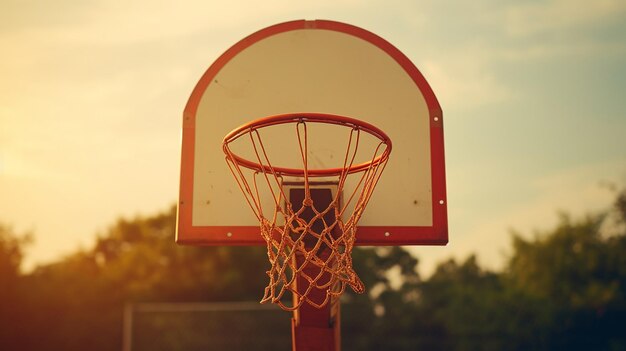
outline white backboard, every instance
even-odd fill
[[[356,243],[363,245],[444,244],[448,241],[443,140],[443,116],[437,99],[423,76],[407,57],[385,40],[363,29],[342,23],[318,20],[287,22],[263,29],[238,42],[215,61],[201,78],[191,95],[183,115],[183,136],[177,241],[184,244],[209,245],[244,245],[265,244],[259,233],[259,223],[248,206],[226,164],[222,150],[222,140],[231,130],[252,120],[273,115],[298,112],[330,113],[363,120],[383,130],[393,141],[393,150],[385,171],[359,224]],[[309,151],[318,168],[331,163],[345,135],[324,130],[325,141]],[[272,159],[289,154],[288,150],[297,146],[290,138],[269,137],[276,151]]]

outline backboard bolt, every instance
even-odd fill
[[[439,203],[439,204],[443,205],[444,204],[444,200],[440,200]]]
[[[385,237],[389,237],[391,234],[390,232],[386,232],[384,233]]]
[[[225,235],[230,238],[230,236],[231,238],[233,234],[230,232],[229,232]]]

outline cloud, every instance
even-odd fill
[[[352,8],[359,5],[359,0],[322,0],[314,2],[295,2],[287,0],[266,0],[262,2],[247,0],[224,1],[210,0],[187,1],[184,5],[174,2],[156,2],[149,1],[113,2],[61,0],[51,5],[44,3],[31,7],[15,4],[7,9],[4,16],[0,13],[0,18],[8,21],[0,29],[0,34],[4,33],[42,36],[53,41],[73,42],[82,45],[106,45],[126,43],[142,43],[156,40],[160,41],[184,37],[201,33],[205,35],[227,35],[236,34],[235,41],[257,29],[282,21],[298,19],[318,13],[336,12]]]
[[[626,2],[619,0],[600,0],[596,1],[576,0],[557,0],[553,1],[546,1],[516,4],[507,9],[504,17],[507,32],[515,36],[544,35],[550,33],[598,24],[608,20],[619,19],[623,20],[622,16],[626,11]]]
[[[608,0],[591,2],[580,0],[558,0],[554,1],[514,3],[496,6],[484,4],[477,13],[477,7],[462,8],[473,16],[466,21],[456,17],[450,18],[451,26],[455,26],[455,19],[464,25],[454,27],[456,35],[447,33],[433,21],[427,23],[436,29],[444,31],[436,38],[448,37],[445,45],[435,42],[426,42],[423,46],[430,49],[430,58],[419,62],[419,66],[445,107],[468,109],[513,101],[521,96],[514,80],[505,80],[503,74],[530,67],[538,63],[570,62],[590,58],[622,57],[626,55],[624,36],[615,31],[614,25],[623,26],[626,10],[626,2]]]
[[[626,45],[621,42],[615,42],[596,40],[579,40],[554,42],[543,42],[539,41],[521,46],[513,46],[494,50],[494,56],[504,62],[509,62],[513,64],[523,63],[532,60],[549,60],[554,59],[571,61],[585,57],[594,56],[610,57],[611,56],[622,56],[626,55]]]
[[[419,63],[419,69],[424,74],[440,102],[447,109],[456,109],[466,111],[470,109],[497,104],[514,100],[517,94],[511,82],[507,82],[500,77],[496,67],[502,61],[502,55],[497,52],[486,47],[476,56],[471,48],[466,47],[461,50],[450,52],[446,55],[424,60]],[[510,53],[514,55],[519,53]]]
[[[489,68],[492,59],[479,54],[474,56],[469,48],[467,55],[451,55],[447,58],[441,58],[437,60],[425,60],[421,62],[420,69],[428,80],[443,106],[452,109],[467,109],[499,103],[513,99],[515,94],[512,88],[499,79],[494,70]]]

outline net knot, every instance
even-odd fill
[[[305,207],[312,207],[313,203],[313,199],[312,198],[307,196],[307,198],[306,196],[302,202],[302,205]]]

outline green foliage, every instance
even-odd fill
[[[356,248],[353,253],[354,267],[369,290],[364,294],[345,293],[342,305],[342,337],[344,350],[626,350],[626,254],[626,191],[617,197],[614,209],[604,214],[575,220],[564,215],[556,228],[529,238],[517,233],[512,236],[513,249],[506,268],[499,273],[483,269],[474,255],[460,261],[451,259],[440,264],[427,280],[417,274],[418,260],[401,247]],[[184,247],[174,244],[175,208],[153,216],[119,220],[98,237],[94,246],[24,274],[19,269],[28,235],[17,235],[9,228],[0,225],[0,350],[112,350],[120,348],[123,305],[132,302],[173,302],[259,300],[266,282],[267,257],[265,247]],[[167,339],[167,345],[176,345],[182,334],[166,323],[170,321],[189,330],[194,320],[161,316],[150,320],[162,328],[142,336],[143,343]],[[184,334],[188,345],[207,345],[206,332]],[[259,323],[242,313],[236,318],[246,330]],[[202,325],[221,325],[224,319],[214,319]],[[159,342],[161,349],[167,348],[165,342]],[[250,331],[249,339],[257,337]],[[209,345],[219,345],[217,339]]]
[[[342,339],[347,350],[390,350],[394,348],[389,343],[414,344],[409,330],[415,319],[406,303],[415,298],[414,294],[416,286],[420,280],[417,270],[418,260],[400,247],[381,247],[377,248],[356,248],[353,252],[353,260],[358,274],[369,290],[361,295],[350,293],[344,294],[342,309]],[[395,280],[400,281],[400,288],[394,288]],[[389,272],[397,272],[398,276],[390,275]]]
[[[518,292],[509,288],[500,274],[483,270],[479,265],[475,256],[471,256],[459,264],[453,259],[439,265],[432,277],[420,286],[421,298],[419,302],[420,310],[428,319],[427,330],[433,330],[434,339],[426,339],[428,343],[424,349],[458,350],[515,350],[542,349],[544,323],[541,306],[531,299],[527,299]]]
[[[549,307],[549,324],[544,327],[551,332],[547,336],[549,349],[587,349],[602,350],[623,349],[626,345],[623,328],[626,323],[626,249],[626,233],[609,236],[603,235],[601,229],[608,216],[590,216],[575,222],[567,216],[562,216],[560,224],[551,232],[539,234],[534,240],[526,240],[515,234],[513,241],[514,253],[509,262],[508,269],[503,275],[512,288],[526,298],[539,301],[541,305]]]
[[[29,350],[49,349],[70,350],[104,350],[119,349],[121,342],[121,331],[120,327],[123,305],[130,302],[250,300],[259,299],[265,283],[266,254],[262,247],[184,247],[176,245],[174,241],[176,210],[172,209],[148,218],[139,217],[132,220],[121,219],[100,236],[92,249],[77,252],[55,263],[40,267],[21,279],[19,310],[12,323],[18,326],[12,342],[19,342],[20,349]],[[35,333],[38,337],[28,337],[34,330],[43,332]]]
[[[20,274],[20,267],[24,253],[24,248],[31,241],[31,237],[29,234],[21,235],[16,234],[11,228],[0,224],[0,282],[8,282],[13,280]],[[3,286],[6,288],[8,284]]]
[[[18,307],[15,303],[19,296],[20,274],[20,268],[24,252],[24,248],[30,243],[31,239],[30,234],[18,235],[10,227],[0,224],[0,347],[1,341],[10,338],[15,330],[12,320],[18,312]]]
[[[522,239],[519,235],[515,235],[513,240],[514,254],[509,263],[509,273],[512,283],[535,297],[548,299],[557,304],[573,308],[587,306],[598,309],[605,307],[607,303],[616,299],[620,293],[615,263],[615,247],[602,238],[598,230],[602,218],[590,217],[574,224],[568,216],[563,216],[560,224],[552,233],[542,235],[533,241]]]

